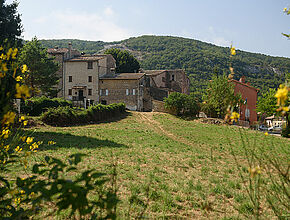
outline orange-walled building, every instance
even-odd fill
[[[232,80],[230,81],[234,83],[234,88],[235,94],[241,93],[240,94],[242,95],[242,99],[246,101],[244,103],[240,108],[240,120],[247,121],[249,121],[251,125],[254,121],[257,121],[256,105],[257,101],[257,94],[259,90],[251,86],[247,83],[245,83],[245,77],[242,77],[239,81],[235,80]]]

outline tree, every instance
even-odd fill
[[[213,75],[212,80],[209,81],[207,90],[203,98],[204,101],[202,107],[202,111],[203,111],[208,115],[212,117],[224,118],[226,114],[226,112],[229,106],[234,107],[242,103],[242,99],[240,94],[235,95],[234,92],[234,86],[228,79],[225,74],[221,75],[222,76]]]
[[[26,84],[30,86],[32,91],[32,97],[39,92],[46,95],[53,96],[55,95],[57,91],[54,87],[58,82],[58,78],[55,73],[59,68],[58,64],[54,62],[53,58],[50,58],[47,53],[46,49],[43,49],[39,41],[38,41],[36,37],[31,41],[26,43],[23,48],[20,54],[19,59],[19,63],[27,65],[30,72],[25,79]]]
[[[0,0],[0,45],[4,45],[4,42],[8,41],[8,43],[12,46],[20,46],[22,41],[21,40],[22,27],[21,22],[20,16],[17,12],[17,8],[18,4],[17,2],[14,2],[10,4],[5,4],[5,0]]]
[[[167,96],[169,97],[164,99],[166,109],[170,110],[171,113],[177,115],[185,115],[196,116],[198,113],[200,109],[196,98],[194,94],[192,93],[189,95],[184,94],[182,93],[174,92]]]
[[[277,105],[277,101],[275,97],[276,91],[275,89],[271,89],[270,87],[269,91],[266,92],[262,94],[262,96],[258,98],[258,101],[256,111],[257,112],[265,113],[267,117],[268,116],[271,116],[275,114],[276,113]]]
[[[105,52],[105,54],[111,54],[114,58],[116,61],[116,72],[119,73],[131,73],[138,72],[140,67],[140,65],[137,59],[127,51],[114,48],[110,48],[112,49],[107,49]]]

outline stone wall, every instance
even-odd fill
[[[140,86],[140,81],[145,79],[114,79],[107,78],[109,79],[100,79],[99,87],[100,93],[100,103],[107,104],[117,103],[121,102],[125,103],[127,109],[131,110],[135,110],[142,111],[143,109],[143,100],[144,92],[143,87]]]
[[[157,112],[164,112],[168,113],[170,112],[166,109],[165,108],[164,103],[163,101],[153,100],[152,101],[152,111]]]

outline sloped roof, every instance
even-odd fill
[[[150,76],[150,75],[154,76],[152,75],[158,75],[162,73],[168,71],[166,70],[144,70],[144,72],[145,74]]]
[[[78,61],[76,62],[83,61],[85,62],[90,61],[95,61],[100,60],[105,58],[105,56],[91,56],[85,55],[87,56],[80,56],[72,58],[68,60],[65,61],[68,62],[74,62]]]
[[[107,75],[107,76],[105,75],[99,79],[106,80],[104,79],[117,80],[136,80],[141,78],[146,74],[142,73],[121,73],[115,76],[111,76]]]
[[[257,91],[258,93],[259,89],[255,88],[256,87],[251,86],[248,84],[238,81],[237,80],[231,79],[230,81],[235,83],[238,84],[245,86],[249,88]]]

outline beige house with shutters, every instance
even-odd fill
[[[99,78],[104,75],[113,76],[115,75],[115,61],[112,55],[100,54],[102,55],[84,55],[80,54],[77,50],[73,50],[70,43],[68,48],[53,48],[48,49],[48,53],[52,56],[55,56],[56,60],[60,63],[60,68],[56,73],[60,78],[58,86],[58,97],[62,97],[68,100],[84,102],[82,101],[86,100],[90,100],[90,102],[95,104],[99,103]]]

